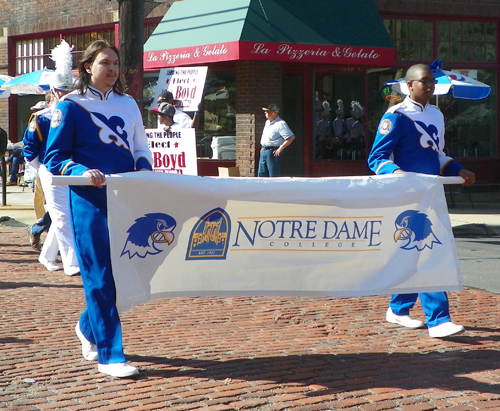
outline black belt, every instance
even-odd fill
[[[265,150],[276,150],[280,147],[274,146],[263,146],[261,147]]]

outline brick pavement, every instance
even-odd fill
[[[368,411],[385,410],[422,411],[439,409],[460,411],[475,410],[500,410],[499,295],[472,289],[450,295],[453,319],[467,327],[466,333],[451,340],[429,339],[426,330],[406,330],[382,321],[388,302],[388,296],[354,298],[182,298],[153,301],[122,314],[125,350],[130,361],[142,370],[138,379],[114,379],[97,372],[97,366],[81,358],[80,346],[73,329],[85,302],[80,277],[68,277],[60,272],[49,273],[36,261],[37,253],[27,245],[24,224],[0,226],[0,410],[100,410],[250,410],[275,411],[351,410]],[[415,310],[415,317],[423,319],[419,305]]]

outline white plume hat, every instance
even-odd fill
[[[351,104],[352,111],[351,112],[352,116],[358,119],[362,117],[364,114],[364,109],[359,102],[355,101],[352,101]]]
[[[74,82],[74,78],[71,71],[73,63],[71,51],[73,50],[73,46],[70,47],[68,43],[64,40],[61,40],[61,44],[57,46],[52,50],[50,58],[55,62],[55,71],[53,72],[49,81],[50,89],[65,89],[72,86]]]
[[[324,102],[323,100],[322,106],[324,110],[328,115],[330,112],[331,111],[329,102],[325,100]]]
[[[344,105],[342,100],[340,99],[337,100],[338,109],[336,110],[336,114],[339,115],[344,115]]]
[[[46,101],[38,101],[34,106],[30,107],[30,110],[33,111],[37,111],[42,110],[48,107]]]

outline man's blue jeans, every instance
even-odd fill
[[[40,236],[43,231],[48,231],[49,228],[51,223],[51,219],[49,214],[50,213],[46,212],[43,217],[31,226],[31,231],[33,236],[38,237],[36,236]]]
[[[24,162],[23,150],[19,148],[16,148],[13,152],[7,159],[7,161],[12,163],[10,179],[9,182],[17,182],[17,175],[19,172],[20,165]]]
[[[258,177],[281,177],[281,163],[282,155],[275,157],[273,153],[275,149],[267,149],[262,148],[260,154],[259,164],[258,169]]]

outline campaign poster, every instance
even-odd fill
[[[169,90],[173,95],[174,99],[174,103],[177,108],[187,112],[197,111],[199,105],[202,100],[204,87],[208,68],[206,65],[201,67],[184,67],[168,68],[160,70],[160,73],[153,103],[153,107],[157,106],[158,96],[164,91]]]
[[[146,133],[148,140],[148,144],[153,156],[153,171],[163,173],[167,173],[191,175],[197,176],[197,160],[195,134],[195,128],[178,128],[167,132],[161,129],[146,129]]]

